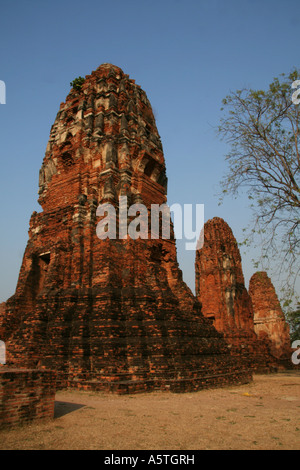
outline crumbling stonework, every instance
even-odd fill
[[[254,316],[252,302],[244,283],[241,258],[237,242],[228,224],[221,218],[215,217],[204,224],[204,242],[202,248],[197,250],[195,266],[196,270],[196,295],[202,306],[202,313],[211,320],[217,330],[223,333],[235,354],[245,356],[254,369],[263,371],[277,369],[277,363],[271,352],[268,338],[258,339],[254,329]]]
[[[23,259],[15,295],[6,302],[6,312],[0,328],[0,333],[6,342],[8,363],[23,367],[45,367],[57,371],[59,387],[74,387],[98,390],[112,390],[120,393],[167,388],[176,391],[196,390],[205,387],[251,381],[251,373],[241,358],[233,357],[224,338],[201,313],[200,305],[183,281],[178,265],[174,236],[164,240],[159,233],[156,239],[142,239],[134,240],[129,237],[99,239],[95,231],[100,220],[96,213],[98,204],[111,203],[120,219],[119,196],[127,196],[129,205],[142,202],[149,210],[151,204],[166,203],[167,181],[163,151],[152,110],[146,95],[121,69],[110,64],[104,64],[86,78],[81,89],[73,89],[61,105],[53,126],[40,173],[39,200],[43,210],[39,213],[34,212],[30,220],[29,239]],[[144,231],[150,231],[151,221]]]
[[[228,224],[221,218],[215,217],[204,224],[204,243],[202,248],[196,252],[196,290],[198,297],[201,302],[204,315],[212,319],[217,329],[229,333],[235,330],[244,330],[249,331],[254,329],[252,305],[251,300],[245,287],[240,254],[237,242]]]
[[[266,272],[257,272],[250,278],[249,289],[249,293],[252,301],[254,312],[254,329],[258,337],[262,339],[266,337],[270,340],[271,351],[274,356],[283,362],[290,361],[291,353],[292,355],[289,331],[289,327],[285,320],[284,314],[282,310],[274,287]]]

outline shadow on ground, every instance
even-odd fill
[[[54,414],[54,419],[59,418],[65,415],[75,411],[87,405],[61,401],[55,401]]]

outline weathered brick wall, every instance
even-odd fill
[[[52,419],[54,415],[54,401],[56,386],[56,373],[48,370],[28,369],[17,369],[4,366],[0,366],[0,428],[8,427],[30,422],[36,420]]]
[[[196,293],[202,305],[202,311],[204,315],[212,319],[217,330],[232,334],[237,330],[244,331],[253,331],[254,326],[253,319],[253,310],[250,297],[245,286],[241,257],[237,242],[228,224],[222,218],[216,217],[205,222],[204,231],[204,242],[202,248],[196,252]]]

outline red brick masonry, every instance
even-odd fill
[[[52,419],[54,415],[54,402],[56,386],[56,372],[47,370],[18,369],[0,366],[0,429],[2,428],[30,422],[34,420],[39,420]]]
[[[257,272],[251,277],[249,285],[249,294],[252,301],[254,313],[254,328],[256,335],[262,339],[267,338],[270,342],[270,348],[273,355],[284,364],[290,360],[292,354],[289,327],[285,320],[285,317],[283,312],[274,287],[266,272]]]

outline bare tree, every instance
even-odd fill
[[[254,214],[254,219],[251,232],[262,237],[262,256],[268,260],[277,260],[276,270],[284,281],[284,286],[294,293],[295,283],[300,270],[299,262],[300,232],[300,147],[299,137],[300,101],[297,97],[300,93],[297,89],[300,85],[300,71],[295,69],[287,77],[284,73],[279,78],[275,78],[266,91],[247,89],[231,92],[223,101],[224,116],[220,120],[219,132],[229,145],[230,150],[226,157],[228,164],[228,170],[221,184],[223,196],[227,194],[238,196],[243,188],[248,194]]]

